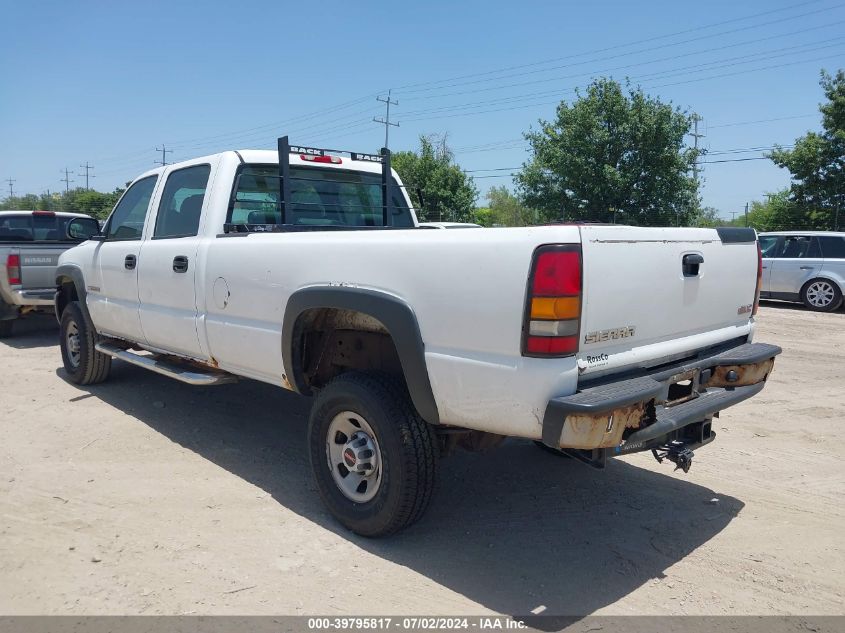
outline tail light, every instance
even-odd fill
[[[523,331],[522,355],[535,357],[560,357],[574,355],[578,350],[581,308],[582,278],[580,245],[546,245],[535,250],[528,286],[528,292]]]
[[[758,310],[762,283],[762,254],[759,240],[757,243],[757,277],[754,300],[753,304],[752,315],[756,315]]]
[[[20,256],[17,254],[8,254],[6,263],[8,283],[11,285],[21,285]]]

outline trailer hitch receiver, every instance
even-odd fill
[[[682,442],[673,441],[668,444],[652,450],[652,454],[659,463],[668,460],[672,462],[676,465],[675,470],[681,469],[685,474],[688,473],[692,465],[692,461],[695,453]]]

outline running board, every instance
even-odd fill
[[[189,384],[199,386],[209,386],[237,382],[237,377],[231,374],[210,369],[206,371],[197,367],[188,368],[173,362],[168,362],[152,356],[140,355],[108,343],[100,342],[95,345],[95,349],[100,352],[154,372],[180,381]]]

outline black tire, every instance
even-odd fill
[[[9,319],[0,321],[0,339],[11,337],[13,329],[13,326],[15,319]]]
[[[336,377],[318,395],[311,410],[308,433],[310,462],[321,498],[329,510],[340,523],[357,534],[368,537],[386,536],[409,526],[424,514],[435,488],[438,459],[437,441],[431,428],[419,415],[412,404],[404,383],[387,375],[372,373],[349,372]],[[362,418],[373,433],[379,461],[379,483],[372,498],[358,503],[347,496],[335,480],[334,467],[330,461],[329,429],[343,412],[350,412]],[[340,444],[337,432],[333,442]]]
[[[810,310],[822,312],[832,312],[839,308],[843,299],[842,291],[834,281],[827,279],[817,278],[809,281],[802,287],[800,297],[803,304]]]
[[[111,364],[111,357],[96,350],[95,345],[99,338],[94,329],[88,326],[78,301],[72,301],[66,306],[62,314],[60,325],[60,348],[65,371],[72,382],[81,385],[88,385],[103,382],[109,375]],[[73,336],[78,340],[78,350],[71,349]]]

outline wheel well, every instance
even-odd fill
[[[297,318],[292,337],[293,376],[285,378],[295,383],[300,392],[309,394],[325,385],[336,376],[349,370],[378,371],[396,375],[404,381],[401,363],[392,336],[381,321],[365,313],[356,310],[335,308],[314,308],[303,311]]]
[[[59,293],[58,291],[56,298],[56,315],[60,318],[67,305],[72,301],[77,301],[79,298],[75,283],[68,277],[63,277],[59,280],[58,287]]]

